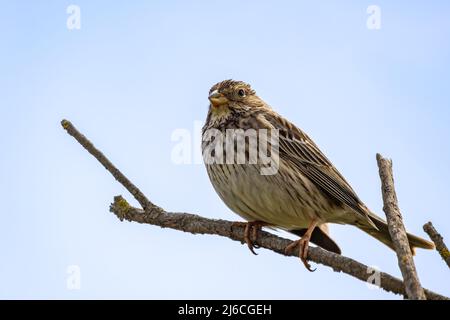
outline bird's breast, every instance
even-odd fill
[[[288,229],[303,228],[307,227],[313,218],[325,221],[327,219],[321,216],[321,212],[326,212],[330,206],[317,189],[311,184],[307,178],[299,176],[292,176],[282,171],[274,175],[261,175],[259,165],[249,165],[213,164],[207,166],[208,175],[218,195],[230,209],[248,221],[259,220],[281,228]]]

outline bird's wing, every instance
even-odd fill
[[[368,216],[369,211],[361,201],[348,183],[327,158],[307,135],[291,123],[284,119],[280,118],[275,121],[270,121],[279,132],[279,156],[287,165],[292,167],[299,171],[331,198],[337,202],[342,203],[346,205],[372,225],[374,224]]]

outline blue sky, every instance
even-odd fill
[[[171,161],[172,131],[182,128],[190,130],[206,117],[208,88],[220,80],[231,78],[250,82],[259,95],[281,113],[309,133],[373,211],[383,215],[375,153],[393,158],[398,197],[408,230],[426,237],[421,226],[430,219],[444,236],[450,237],[449,211],[450,182],[450,92],[447,87],[450,79],[450,3],[443,1],[373,1],[250,1],[135,1],[121,4],[109,1],[2,1],[0,16],[0,149],[0,191],[2,198],[0,233],[0,298],[178,298],[357,299],[398,298],[322,266],[311,274],[298,262],[261,249],[256,258],[244,246],[219,237],[192,235],[151,226],[118,221],[107,209],[114,195],[122,194],[134,204],[132,197],[87,153],[59,127],[61,118],[69,119],[157,204],[168,210],[190,212],[213,218],[236,219],[214,192],[202,164],[176,165]],[[331,226],[332,234],[346,255],[400,277],[394,252],[351,226]],[[447,268],[435,251],[419,251],[415,259],[423,286],[450,296]],[[66,7],[73,3],[81,8],[81,30],[66,29]],[[368,30],[366,7],[374,4],[381,8],[381,30]],[[67,268],[71,265],[80,267],[80,290],[67,289]]]

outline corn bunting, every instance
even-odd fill
[[[359,198],[349,184],[311,139],[300,129],[277,113],[257,95],[250,85],[240,81],[226,80],[214,85],[209,92],[210,104],[206,121],[203,130],[202,149],[209,178],[216,192],[228,207],[247,221],[245,225],[245,241],[254,254],[252,239],[256,238],[258,230],[262,227],[276,228],[288,231],[301,237],[286,248],[287,253],[299,246],[299,257],[311,272],[310,266],[306,260],[309,241],[327,250],[340,254],[341,250],[328,233],[327,223],[349,224],[357,227],[393,249],[393,245],[386,222],[369,210]],[[416,247],[430,249],[434,247],[432,243],[408,233],[409,242],[412,250]],[[277,160],[271,163],[263,161],[265,157],[271,157]],[[263,172],[271,164],[273,171]],[[263,143],[268,148],[260,148]],[[257,141],[256,146],[250,142]],[[260,134],[263,130],[266,136]]]

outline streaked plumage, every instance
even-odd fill
[[[210,91],[210,105],[203,133],[210,129],[217,129],[225,133],[226,129],[279,129],[279,168],[275,175],[260,175],[261,164],[206,164],[208,175],[217,193],[230,209],[248,221],[261,221],[272,227],[284,229],[302,235],[315,219],[319,228],[314,230],[311,241],[329,250],[340,253],[339,247],[327,236],[326,223],[350,224],[356,226],[392,248],[392,244],[385,222],[366,207],[356,194],[349,184],[317,146],[303,131],[271,109],[255,92],[248,84],[239,81],[227,80],[213,86]],[[408,235],[412,247],[433,248],[432,243],[412,235]],[[207,143],[203,141],[203,151]]]

